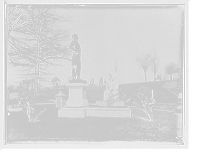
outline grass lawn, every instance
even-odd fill
[[[116,141],[136,141],[169,142],[177,142],[176,135],[177,137],[177,114],[170,112],[154,110],[153,112],[154,116],[154,122],[147,121],[147,116],[138,113],[132,118],[89,118],[91,117],[83,118],[78,118],[74,119],[70,118],[57,118],[57,112],[54,110],[50,115],[50,112],[43,116],[42,120],[35,123],[31,123],[27,121],[27,117],[21,113],[16,113],[8,116],[7,123],[7,142],[9,143],[23,141],[81,141],[85,142]]]

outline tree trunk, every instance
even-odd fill
[[[41,33],[42,32],[38,33],[37,38],[37,56],[35,62],[36,63],[35,68],[35,74],[34,89],[34,97],[37,97],[38,95],[38,85],[39,71],[39,66],[40,62],[39,64],[40,60],[40,39]]]
[[[144,72],[145,83],[147,80],[146,73],[148,72]]]
[[[37,97],[38,95],[38,85],[39,71],[39,64],[40,63],[36,62],[35,72],[35,76],[34,87],[34,96]]]
[[[40,53],[39,42],[38,44],[37,57],[35,63],[36,61],[35,70],[35,74],[34,89],[34,97],[37,97],[38,95],[38,85],[39,71],[39,60],[40,62],[39,53]]]

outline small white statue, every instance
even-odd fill
[[[104,100],[108,100],[109,99],[111,94],[115,94],[114,95],[118,93],[119,81],[117,74],[117,72],[113,72],[115,73],[109,73],[109,79],[106,86],[106,91],[104,93]]]

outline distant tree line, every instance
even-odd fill
[[[152,56],[148,54],[142,58],[140,58],[136,59],[136,60],[142,68],[144,73],[144,81],[147,81],[147,72],[149,67],[152,66],[153,68],[154,77],[154,81],[158,80],[162,80],[166,79],[161,76],[162,75],[157,74],[158,67],[157,62],[157,60],[155,56]],[[164,72],[165,74],[170,76],[170,80],[173,80],[173,76],[176,74],[180,73],[181,70],[180,69],[177,64],[176,64],[173,62],[169,63],[165,68],[165,72]]]

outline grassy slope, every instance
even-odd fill
[[[177,97],[172,93],[166,89],[162,87],[164,83],[165,82],[159,81],[161,82],[147,82],[139,83],[123,84],[119,86],[125,89],[136,91],[139,87],[144,86],[151,88],[149,89],[154,89],[154,97],[157,102],[168,103],[173,103],[178,101]],[[88,86],[87,90],[87,94],[86,97],[90,103],[93,103],[98,100],[103,100],[103,93],[105,90],[105,86]],[[45,99],[45,100],[50,99],[55,99],[55,95],[60,91],[58,90],[50,90],[48,91],[43,91],[39,93],[39,97]],[[68,95],[68,90],[66,89],[61,89],[62,92],[66,95]]]
[[[124,89],[135,91],[137,91],[138,88],[142,86],[149,87],[147,88],[154,89],[154,97],[156,101],[156,102],[163,103],[173,103],[178,101],[177,97],[172,93],[166,89],[162,87],[164,84],[164,82],[162,81],[159,81],[155,82],[148,82],[138,83],[124,84],[119,86],[122,87]]]
[[[164,84],[164,82],[162,81],[159,81],[155,82],[147,82],[139,83],[121,84],[120,86],[121,88],[134,91],[137,91],[138,88],[142,86],[149,87],[147,88],[154,89],[154,97],[157,102],[162,103],[173,103],[178,101],[177,97],[172,93],[166,89],[162,87]],[[103,93],[105,90],[105,86],[89,86],[87,90],[87,99],[92,102],[98,100],[103,100]]]

